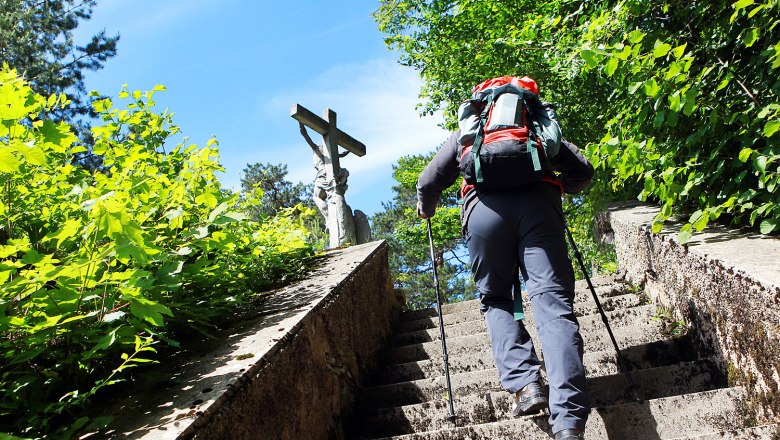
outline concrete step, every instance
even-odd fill
[[[397,323],[395,329],[395,334],[399,336],[408,333],[429,330],[433,330],[438,334],[439,322],[438,316],[434,313],[433,316],[421,318],[409,321],[402,321]],[[466,322],[483,320],[482,315],[479,309],[479,304],[471,304],[472,307],[455,312],[443,315],[443,319],[445,326],[445,330],[450,326]]]
[[[592,411],[585,432],[585,438],[592,439],[612,438],[617,439],[666,439],[678,437],[694,437],[730,429],[743,423],[744,417],[739,409],[745,397],[745,390],[740,387],[715,389],[714,390],[640,402],[606,407]]]
[[[623,284],[625,283],[622,277],[617,274],[611,274],[609,275],[603,275],[591,277],[591,282],[595,288],[597,287],[610,284],[614,284],[619,283]],[[583,279],[575,281],[575,290],[578,291],[587,289],[587,284],[586,280]]]
[[[696,361],[631,372],[632,378],[639,387],[637,398],[647,399],[664,397],[691,392],[706,391],[717,387],[723,383],[710,361]],[[446,399],[446,382],[443,375],[419,380],[364,388],[357,397],[357,408],[381,408],[417,404],[429,401]],[[501,392],[502,388],[494,370],[483,370],[450,375],[455,403],[468,396],[491,391]],[[613,374],[608,376],[588,376],[588,386],[593,406],[604,406],[618,402],[627,402],[631,397],[624,394],[629,384],[624,374]]]
[[[446,398],[417,404],[378,409],[369,413],[362,413],[357,416],[355,426],[360,437],[371,438],[408,434],[419,432],[433,431],[447,428],[481,424],[493,422],[499,420],[508,420],[512,418],[513,399],[511,395],[505,392],[488,392],[471,395],[458,400],[455,409],[457,418],[453,421],[448,420],[448,406]],[[544,412],[533,416],[527,416],[522,418],[545,418]]]
[[[516,438],[521,433],[525,440],[549,440],[550,433],[545,421],[546,413],[515,419],[511,418],[512,400],[508,393],[487,393],[466,402],[461,402],[456,408],[457,418],[454,422],[447,420],[447,404],[442,401],[379,410],[370,417],[363,416],[357,426],[357,438],[375,438],[383,436],[406,440],[419,439],[479,439]],[[745,394],[743,388],[724,388],[702,392],[610,406],[593,410],[586,426],[585,437],[590,440],[607,439],[655,440],[706,435],[725,430],[741,423],[738,407]]]
[[[714,363],[708,360],[698,360],[690,362],[685,362],[646,369],[630,371],[632,379],[639,388],[631,395],[626,394],[629,384],[625,374],[619,373],[607,376],[588,376],[588,388],[591,398],[591,407],[604,407],[618,403],[630,402],[635,399],[647,400],[706,391],[726,386],[726,382]]]
[[[600,298],[606,298],[633,289],[615,276],[607,276],[603,277],[595,278],[592,281],[595,289]],[[445,315],[473,309],[478,309],[479,304],[479,300],[470,300],[452,303],[442,304],[442,310]],[[401,312],[400,321],[411,321],[419,319],[438,316],[435,307],[426,309],[414,310],[408,310]],[[592,294],[583,279],[575,283],[575,302],[581,302],[592,301]],[[527,300],[527,295],[524,291],[524,296]]]
[[[718,432],[695,436],[682,437],[678,437],[668,440],[753,440],[780,439],[780,424],[772,424],[753,427]]]
[[[396,332],[392,340],[392,345],[405,345],[411,343],[428,342],[439,338],[439,321],[434,311],[433,316],[399,323],[396,328]],[[479,304],[475,303],[471,309],[464,309],[455,313],[445,314],[443,318],[448,337],[451,332],[450,328],[459,324],[470,323],[484,320],[483,316],[479,309]],[[626,294],[604,299],[601,303],[603,308],[606,312],[640,306],[640,297],[635,294]],[[575,303],[575,315],[579,317],[598,314],[598,310],[595,301]],[[531,312],[528,316],[532,319]]]
[[[690,335],[677,338],[628,346],[621,345],[621,350],[627,363],[632,370],[637,370],[696,360],[696,352]],[[382,366],[374,371],[370,379],[371,384],[378,385],[418,380],[443,375],[443,361],[439,350],[439,355],[430,359]],[[451,375],[468,372],[484,370],[495,372],[495,367],[489,343],[485,340],[480,350],[463,356],[449,356]],[[614,349],[610,349],[598,352],[585,352],[584,363],[589,376],[594,377],[619,373]]]
[[[608,312],[607,317],[620,347],[629,347],[667,338],[663,323],[653,320],[655,313],[655,306],[641,306],[633,308]],[[450,358],[465,355],[471,352],[481,352],[489,341],[483,321],[470,321],[453,326],[451,334],[447,334],[447,347]],[[389,349],[384,352],[381,359],[387,363],[402,363],[433,358],[442,355],[441,344],[438,333],[426,333],[426,337],[434,341],[401,346]],[[600,315],[589,315],[579,319],[586,352],[604,351],[613,346]],[[539,348],[532,313],[528,313],[525,322],[529,333]],[[451,328],[445,328],[446,333]]]

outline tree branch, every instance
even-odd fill
[[[721,65],[725,67],[728,71],[732,73],[733,77],[745,92],[760,109],[761,106],[760,102],[757,99],[749,90],[746,86],[734,71],[724,63],[720,57],[716,55],[716,57]]]

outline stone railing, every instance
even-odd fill
[[[204,343],[166,360],[154,377],[133,384],[133,395],[106,411],[115,418],[110,435],[116,438],[172,439],[177,438],[239,439],[324,439],[339,435],[338,416],[353,405],[354,390],[361,384],[362,377],[374,362],[378,351],[390,335],[392,320],[401,307],[392,290],[385,242],[374,242],[327,253],[307,279],[272,293],[256,311]]]
[[[659,208],[634,203],[612,206],[606,214],[606,231],[600,231],[603,239],[614,242],[621,272],[631,281],[641,285],[653,300],[676,311],[698,329],[704,349],[711,350],[731,383],[745,385],[750,394],[751,411],[760,419],[771,419],[780,415],[780,305],[780,239],[713,227],[695,235],[689,243],[681,246],[676,239],[680,225],[666,225],[660,234],[653,234],[649,228]]]

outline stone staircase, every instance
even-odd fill
[[[745,390],[739,387],[727,387],[725,378],[707,357],[694,348],[695,329],[677,337],[670,334],[668,323],[656,318],[657,311],[621,280],[609,276],[592,280],[639,391],[633,396],[627,395],[627,379],[618,369],[615,353],[593,299],[584,282],[577,282],[575,306],[585,344],[584,359],[593,409],[586,427],[585,439],[659,440],[664,439],[780,439],[780,425],[751,426],[752,417],[744,398]],[[552,435],[547,421],[548,413],[512,418],[513,397],[501,389],[494,365],[484,322],[475,300],[443,306],[456,420],[448,420],[447,395],[436,311],[432,309],[404,312],[388,349],[383,354],[380,367],[372,373],[369,385],[358,394],[354,413],[343,425],[348,438],[361,439],[391,438],[396,439],[550,439]],[[526,326],[542,356],[531,311],[526,316]]]

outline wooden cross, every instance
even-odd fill
[[[318,116],[299,104],[294,104],[291,109],[290,116],[302,124],[312,129],[323,136],[325,144],[325,162],[328,179],[334,181],[340,170],[338,147],[341,146],[352,153],[358,156],[364,156],[366,153],[366,146],[341,130],[336,127],[336,112],[328,108],[324,109],[323,114],[324,119]]]

